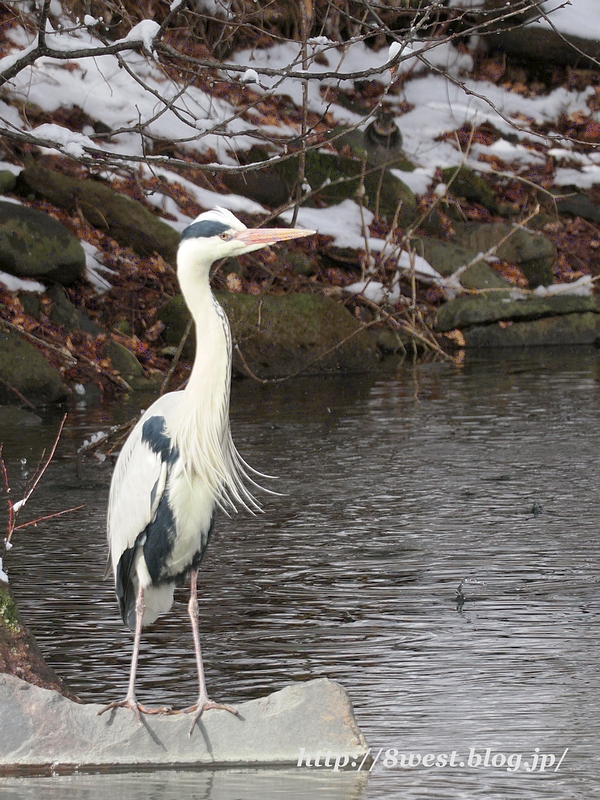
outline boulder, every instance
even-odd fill
[[[43,212],[11,202],[0,201],[0,270],[22,278],[35,278],[54,281],[67,285],[78,279],[85,269],[85,253],[78,239],[74,236],[59,222]]]
[[[406,156],[402,149],[403,141],[399,130],[393,121],[387,120],[386,136],[380,122],[374,121],[364,130],[350,126],[340,126],[332,131],[329,137],[337,149],[349,148],[353,155],[361,161],[366,161],[368,167],[383,166],[407,172],[413,172],[415,167]]]
[[[499,323],[478,327],[474,327],[464,331],[465,343],[466,347],[521,347],[561,345],[593,345],[600,340],[600,314],[588,312],[581,314],[577,313],[522,322],[513,322],[503,325]]]
[[[461,267],[472,262],[478,256],[479,251],[462,246],[453,242],[431,238],[422,238],[417,245],[417,253],[422,253],[424,257],[435,270],[444,277],[448,277]],[[505,289],[509,291],[515,288],[491,268],[484,260],[477,260],[459,276],[459,281],[462,286],[469,289]]]
[[[156,253],[174,264],[180,235],[170,226],[140,203],[115,191],[101,181],[90,179],[85,180],[69,177],[40,166],[28,166],[18,175],[17,190],[23,196],[40,197],[69,212],[82,214],[90,224],[106,232],[122,246],[132,248],[139,256],[150,256]]]
[[[554,276],[552,268],[557,256],[556,246],[543,234],[516,227],[507,222],[489,223],[468,222],[455,224],[455,243],[475,251],[483,253],[498,245],[494,254],[501,260],[517,264],[525,274],[531,288],[541,285],[547,286],[553,283]],[[497,244],[508,234],[512,234],[501,245]]]
[[[262,378],[285,377],[301,371],[306,375],[348,372],[364,372],[376,369],[379,363],[376,346],[366,330],[361,331],[359,322],[340,304],[328,297],[300,293],[281,296],[269,295],[263,297],[227,292],[217,292],[216,296],[226,311],[231,325],[234,342],[239,344],[240,351],[234,350],[234,370],[237,375],[248,376],[248,369],[256,376]],[[166,327],[164,334],[167,344],[178,346],[190,316],[182,297],[178,295],[170,300],[158,315]],[[194,351],[193,331],[183,356],[191,361]]]
[[[513,23],[509,29],[491,34],[487,37],[489,46],[499,49],[509,56],[513,56],[520,60],[525,59],[532,62],[545,62],[549,67],[566,66],[589,69],[597,69],[600,56],[600,43],[597,38],[589,39],[574,35],[543,28],[538,24],[520,26]]]
[[[305,179],[320,201],[328,205],[336,205],[349,198],[356,198],[361,190],[363,170],[363,161],[325,152],[312,150],[306,154]],[[390,172],[381,168],[368,168],[364,176],[364,203],[369,210],[386,217],[391,222],[399,207],[398,223],[399,227],[407,227],[416,220],[418,213],[416,198],[412,190]],[[292,192],[298,179],[299,165],[296,157],[278,163],[276,168]]]
[[[574,216],[578,216],[590,222],[596,223],[600,223],[600,205],[595,203],[585,195],[580,194],[576,194],[557,201],[556,207],[559,214],[566,214]]]
[[[41,353],[29,342],[16,333],[0,329],[0,403],[21,404],[19,393],[32,403],[39,405],[60,401],[67,396],[68,390],[59,372],[51,366]]]
[[[100,704],[76,704],[59,693],[28,684],[11,675],[0,675],[0,772],[13,773],[52,764],[54,770],[78,769],[95,766],[107,768],[207,766],[232,765],[297,765],[301,754],[330,753],[332,766],[337,756],[356,768],[368,754],[367,743],[357,725],[349,698],[342,686],[327,679],[318,679],[289,686],[266,697],[237,704],[238,717],[224,710],[205,711],[191,735],[189,715],[165,716],[144,716],[139,725],[130,709],[115,709],[99,717]]]
[[[485,262],[480,260],[473,264],[459,276],[459,281],[462,286],[467,289],[486,290],[504,290],[504,292],[498,292],[498,294],[502,294],[510,292],[514,287]]]
[[[489,296],[479,296],[459,297],[446,303],[437,310],[436,332],[447,332],[456,328],[464,330],[477,326],[500,322],[515,322],[574,314],[600,314],[600,297],[596,296],[589,297],[563,294],[551,296],[545,298],[533,297],[521,300],[509,300],[495,295]]]
[[[59,283],[49,287],[46,293],[52,300],[52,304],[50,314],[50,319],[52,323],[65,327],[68,331],[82,331],[89,334],[94,337],[104,332],[103,329],[82,311],[73,304],[68,297],[63,287]]]
[[[59,692],[72,700],[78,699],[50,667],[46,663],[34,637],[27,628],[20,615],[6,583],[0,579],[0,682],[7,676],[16,676],[15,680],[26,686],[33,684],[46,690],[51,690],[52,694]],[[6,730],[2,725],[0,729],[0,750]]]
[[[8,192],[12,192],[16,186],[17,180],[17,176],[12,172],[8,170],[0,170],[0,194],[4,194]]]
[[[443,178],[445,183],[450,184],[450,191],[456,196],[478,203],[494,214],[505,216],[513,215],[519,211],[508,204],[498,204],[495,193],[480,174],[463,165],[459,167],[450,167],[443,170]]]

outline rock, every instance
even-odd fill
[[[440,274],[444,277],[448,277],[461,267],[473,261],[480,252],[452,242],[430,238],[422,238],[417,246],[417,251],[422,252],[426,260]],[[459,276],[459,281],[466,289],[505,289],[509,291],[514,288],[483,260],[478,260]]]
[[[307,276],[315,274],[318,268],[315,258],[301,251],[289,251],[286,255],[286,259],[290,262],[296,274]]]
[[[36,641],[23,622],[6,583],[0,580],[0,696],[2,692],[3,682],[10,676],[24,686],[34,684],[42,690],[52,690],[51,694],[58,692],[74,700],[78,699],[45,662]],[[0,725],[0,751],[2,747],[1,741],[5,736],[5,727]]]
[[[478,255],[480,251],[449,241],[432,238],[422,238],[415,241],[414,245],[418,254],[423,256],[438,273],[444,277],[448,277],[461,267],[469,263]]]
[[[53,368],[36,348],[18,334],[0,329],[0,403],[21,404],[18,394],[9,387],[13,387],[28,400],[37,405],[61,401],[67,396],[68,390],[58,371]]]
[[[161,373],[155,371],[146,377],[142,366],[134,353],[121,343],[112,339],[107,333],[107,354],[110,360],[112,368],[118,371],[133,392],[159,391],[163,381],[164,377]]]
[[[567,214],[581,217],[589,222],[600,223],[600,206],[584,195],[578,194],[557,201],[557,210],[559,214]]]
[[[270,164],[259,169],[255,169],[242,173],[235,173],[223,172],[221,178],[230,191],[251,199],[268,207],[275,208],[285,204],[289,198],[291,188],[276,168]],[[267,160],[275,154],[265,147],[253,146],[248,152],[241,156],[243,165],[255,164]]]
[[[289,376],[301,370],[306,375],[369,371],[378,368],[377,350],[367,331],[361,331],[358,321],[341,305],[330,298],[311,294],[268,295],[263,297],[226,292],[217,292],[216,296],[226,311],[232,328],[234,343],[239,341],[242,356],[234,350],[234,370],[237,375],[248,376],[248,369],[258,377],[265,378]],[[160,313],[158,318],[167,326],[164,334],[167,344],[178,346],[190,316],[182,298],[179,294],[170,300]],[[194,352],[193,331],[188,345],[184,350],[184,357],[191,361]]]
[[[394,121],[387,117],[371,122],[365,131],[352,127],[344,132],[344,128],[349,126],[340,126],[334,129],[329,137],[337,149],[349,148],[354,156],[360,161],[365,161],[368,167],[383,166],[407,172],[413,172],[415,167],[406,156],[402,149],[402,136]]]
[[[218,709],[205,712],[190,737],[190,716],[144,716],[140,726],[129,709],[116,709],[98,717],[101,705],[91,704],[79,705],[55,692],[27,684],[12,675],[0,676],[0,772],[12,772],[52,764],[54,768],[161,766],[172,768],[186,766],[241,764],[250,765],[296,765],[303,747],[305,753],[330,752],[333,757],[347,755],[357,764],[369,752],[366,740],[358,728],[348,696],[340,685],[327,679],[318,679],[289,686],[266,697],[236,705],[239,717]]]
[[[460,284],[467,289],[478,289],[485,290],[496,289],[504,290],[508,293],[514,288],[510,283],[503,278],[491,267],[483,261],[477,261],[461,274],[459,278]]]
[[[95,337],[103,332],[103,329],[72,303],[61,285],[56,284],[49,287],[46,293],[52,300],[52,305],[50,313],[50,319],[52,323],[65,327],[68,331],[82,331]]]
[[[10,202],[0,201],[0,269],[21,278],[36,278],[58,282],[67,285],[78,279],[85,269],[85,253],[78,240],[59,222],[43,212]]]
[[[16,185],[17,181],[17,176],[12,172],[8,170],[0,170],[0,194],[5,194],[13,191]]]
[[[39,320],[42,306],[39,293],[27,292],[22,292],[19,292],[17,296],[23,308],[24,312],[35,319]]]
[[[596,315],[600,314],[600,297],[596,296],[588,297],[562,294],[544,298],[532,297],[527,299],[510,301],[496,296],[479,296],[459,297],[444,304],[438,309],[436,327],[436,331],[442,333],[458,328],[464,331],[472,327],[499,322],[513,322],[575,314],[591,313]]]
[[[190,313],[182,294],[178,294],[168,300],[158,314],[158,318],[165,326],[163,333],[163,337],[167,345],[176,349],[179,345],[187,327],[190,317]],[[193,361],[195,352],[195,333],[193,325],[182,352],[182,358],[188,361]]]
[[[267,378],[291,375],[301,370],[304,375],[346,372],[365,372],[378,368],[377,352],[367,331],[360,329],[360,324],[346,308],[329,297],[301,293],[282,296],[266,296],[260,299],[254,296],[219,292],[217,296],[229,317],[234,338],[240,345],[242,356],[234,353],[234,364],[239,374],[247,375],[247,367],[258,377]]]
[[[357,197],[362,184],[363,163],[359,160],[313,150],[306,154],[305,178],[319,200],[329,205],[342,203],[345,199]],[[391,222],[399,206],[398,224],[401,227],[408,227],[416,218],[418,213],[415,195],[404,183],[387,170],[376,169],[366,173],[364,179],[364,203],[369,210],[387,217]],[[297,157],[279,163],[277,169],[292,191],[297,181],[299,168]]]
[[[588,313],[575,313],[523,322],[512,322],[507,325],[499,323],[478,327],[474,327],[464,331],[465,343],[466,347],[527,347],[534,346],[594,344],[600,340],[600,317],[598,313],[586,312]]]
[[[480,204],[491,212],[504,216],[513,215],[519,212],[508,204],[498,204],[495,193],[480,174],[465,166],[459,167],[450,167],[443,170],[443,178],[445,183],[450,184],[449,190],[455,195]]]
[[[487,38],[489,46],[499,49],[509,56],[514,56],[520,61],[526,59],[531,62],[546,62],[548,66],[573,66],[578,68],[597,69],[600,56],[600,43],[596,38],[588,39],[543,28],[536,24],[521,26],[513,22],[509,30],[489,34]]]
[[[113,340],[108,343],[107,351],[113,367],[126,379],[133,376],[140,377],[143,375],[143,368],[133,353],[119,342]]]
[[[386,328],[380,328],[378,329],[373,329],[371,334],[382,353],[389,355],[400,353],[406,354],[409,336],[402,336],[399,332]]]
[[[158,377],[148,379],[144,377],[143,368],[134,354],[119,342],[110,339],[110,335],[79,309],[69,300],[63,288],[59,285],[53,285],[47,292],[53,301],[50,315],[50,319],[54,324],[63,326],[70,331],[82,331],[94,337],[103,334],[107,337],[107,353],[113,368],[117,370],[132,390],[138,391],[154,390],[163,379]]]
[[[122,246],[131,247],[139,256],[150,256],[156,253],[174,264],[180,234],[141,204],[113,190],[102,182],[91,179],[83,180],[66,176],[40,166],[28,166],[18,175],[17,190],[24,196],[41,197],[71,213],[81,213],[90,224],[106,232]]]
[[[501,260],[517,264],[524,272],[532,289],[540,285],[546,286],[551,284],[554,278],[552,269],[557,253],[555,245],[543,234],[516,227],[508,223],[490,223],[467,222],[455,224],[455,243],[475,251],[485,253],[500,242],[507,234],[512,232],[511,236],[498,247],[495,254]]]

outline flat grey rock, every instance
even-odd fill
[[[237,705],[238,717],[220,709],[204,712],[190,737],[190,719],[188,715],[142,717],[142,724],[138,725],[130,709],[116,709],[98,716],[101,705],[75,703],[56,692],[39,688],[10,675],[0,675],[0,773],[49,767],[83,769],[95,766],[114,767],[157,766],[296,765],[301,753],[330,752],[333,761],[336,755],[347,755],[351,761],[361,760],[368,753],[368,745],[357,725],[349,698],[340,685],[324,678],[292,685],[266,697]]]

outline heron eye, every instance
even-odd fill
[[[224,232],[220,234],[220,239],[224,241],[227,241],[231,238],[231,234],[228,232]]]

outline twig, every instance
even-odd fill
[[[27,405],[30,409],[35,410],[34,404],[30,401],[15,387],[11,384],[4,380],[5,379],[0,378],[0,382],[17,396],[21,401]]]
[[[11,496],[11,489],[5,461],[3,455],[3,447],[0,443],[0,472],[5,487],[7,503],[7,532],[1,552],[2,556],[12,547],[11,539],[14,531],[21,530],[48,520],[53,519],[83,508],[86,504],[50,514],[44,515],[28,522],[16,525],[17,517],[32,495],[46,471],[55,454],[64,426],[67,417],[66,413],[62,419],[53,444],[47,458],[44,451],[32,479],[27,486],[22,499],[14,503]],[[2,567],[2,557],[0,557],[0,572]]]
[[[86,504],[82,504],[82,505],[43,516],[31,521],[14,527],[14,531],[24,529],[28,527],[37,525],[37,524],[47,520],[56,518],[75,511],[80,510],[86,506]]]

